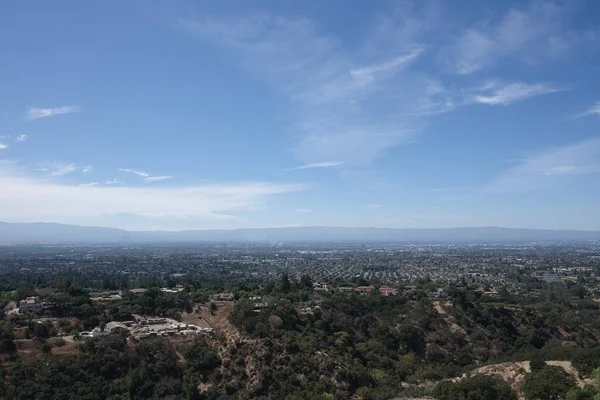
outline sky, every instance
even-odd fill
[[[0,15],[0,222],[53,222],[144,230],[167,230],[296,226],[337,226],[413,228],[492,226],[527,228],[600,230],[600,2],[593,0],[553,1],[437,0],[350,2],[345,0],[269,1],[199,1],[109,0],[99,2],[43,1],[1,3]]]

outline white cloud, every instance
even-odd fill
[[[355,78],[363,80],[367,78],[373,79],[373,76],[377,74],[394,70],[403,65],[417,58],[422,53],[424,49],[420,47],[418,47],[408,53],[397,57],[391,60],[368,66],[357,68],[350,71],[350,74]]]
[[[5,144],[0,142],[0,150],[3,149],[5,149],[9,147],[9,146]]]
[[[333,161],[329,161],[327,162],[313,163],[301,165],[296,167],[291,168],[288,170],[302,170],[306,169],[323,168],[328,168],[338,166],[344,164],[341,162]]]
[[[0,163],[0,205],[0,221],[82,223],[86,221],[124,215],[134,215],[153,218],[179,216],[192,219],[210,220],[227,218],[231,219],[230,212],[249,210],[261,205],[271,196],[303,190],[301,185],[254,182],[230,183],[205,185],[167,186],[144,186],[134,187],[117,185],[119,181],[108,181],[103,185],[90,185],[96,182],[82,185],[68,185],[31,177],[10,163]]]
[[[305,208],[298,208],[293,211],[296,213],[311,213],[312,211],[312,210]]]
[[[29,135],[23,134],[21,134],[16,137],[16,141],[21,142],[27,140],[28,136]]]
[[[599,115],[600,117],[600,101],[597,101],[596,103],[591,106],[583,112],[578,115],[578,117],[581,117],[593,115]]]
[[[145,177],[144,180],[146,182],[154,182],[158,181],[169,180],[175,178],[172,176],[148,176],[150,177]]]
[[[486,94],[480,94],[473,96],[473,101],[477,103],[492,105],[506,105],[532,97],[551,93],[563,90],[563,89],[554,87],[547,84],[538,83],[534,84],[530,84],[518,82],[514,83],[504,84],[497,82],[490,82],[482,88],[481,92]]]
[[[89,165],[88,166],[84,166],[82,169],[83,174],[84,173],[88,173],[92,171],[93,170],[93,166]]]
[[[142,177],[144,182],[149,183],[161,181],[165,180],[169,180],[175,178],[172,176],[165,176],[167,175],[159,176],[154,176],[146,172],[141,171],[133,169],[119,169],[119,171],[130,173],[138,176]]]
[[[89,182],[87,183],[82,183],[78,185],[80,186],[87,187],[91,187],[96,186],[100,184],[100,182]]]
[[[112,179],[104,182],[105,185],[125,185],[125,182],[121,180],[116,179]]]
[[[127,168],[125,169],[119,169],[119,171],[130,173],[143,177],[148,177],[151,175],[148,173],[144,172],[133,169],[129,169]]]
[[[579,45],[587,41],[594,40],[594,32],[573,30],[569,23],[572,16],[572,6],[567,3],[560,4],[556,2],[539,0],[531,2],[528,7],[515,7],[510,9],[497,20],[492,19],[481,21],[477,24],[464,29],[457,37],[453,44],[442,52],[442,59],[449,64],[450,68],[460,74],[469,74],[487,67],[491,67],[499,62],[507,60],[519,60],[530,64],[550,59],[562,57]]]
[[[222,19],[210,18],[198,21],[180,20],[180,26],[209,41],[228,46],[240,57],[247,68],[289,98],[296,120],[293,129],[300,131],[294,150],[295,156],[304,163],[312,164],[324,159],[334,159],[349,165],[363,164],[377,158],[382,151],[405,142],[421,130],[426,116],[450,110],[453,106],[449,94],[436,79],[414,68],[414,63],[426,48],[421,45],[424,33],[435,27],[436,11],[421,2],[415,8],[402,4],[387,15],[381,15],[358,48],[346,49],[340,40],[323,32],[310,21],[263,14],[256,14],[241,18]]]
[[[544,188],[567,182],[575,176],[589,174],[600,174],[600,138],[594,138],[585,141],[546,151],[528,156],[517,165],[499,176],[485,187],[486,192],[517,192]]]
[[[76,171],[80,168],[73,163],[65,164],[53,162],[49,163],[42,164],[38,170],[45,173],[45,175],[52,177],[56,177],[66,175]]]
[[[380,204],[367,204],[362,207],[366,208],[373,209],[378,209],[384,207]]]
[[[57,115],[70,113],[77,112],[80,110],[79,106],[61,106],[63,107],[51,108],[40,108],[32,107],[28,108],[27,113],[27,120],[33,120],[52,116]]]

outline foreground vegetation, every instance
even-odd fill
[[[8,399],[183,399],[387,399],[426,396],[441,400],[514,399],[600,399],[595,383],[600,365],[600,329],[599,308],[590,291],[576,282],[546,284],[525,274],[521,279],[528,285],[530,296],[515,295],[502,288],[491,296],[482,288],[462,282],[445,286],[426,280],[416,284],[399,286],[398,295],[382,296],[377,289],[363,296],[354,292],[316,291],[309,275],[295,281],[284,274],[280,279],[259,286],[233,282],[227,287],[210,284],[188,283],[180,293],[159,290],[166,282],[148,282],[144,294],[124,291],[121,301],[93,303],[85,286],[67,278],[38,286],[16,283],[2,294],[3,306],[10,301],[41,293],[49,307],[43,320],[34,314],[3,315],[0,324],[0,397]],[[78,332],[104,326],[108,321],[130,321],[134,314],[164,316],[179,320],[202,319],[216,331],[192,338],[153,338],[139,341],[120,331],[94,339],[78,339]],[[504,362],[519,370],[520,379],[500,373],[483,373],[482,366]],[[210,302],[210,295],[228,289],[236,294],[235,302]],[[108,279],[104,286],[128,286],[127,282],[119,284]],[[350,288],[357,282],[343,282]],[[437,291],[444,296],[430,296]]]

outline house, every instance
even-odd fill
[[[141,294],[146,292],[148,290],[144,288],[133,288],[135,289],[130,289],[129,291],[134,294]]]
[[[111,321],[106,324],[104,331],[106,332],[110,332],[112,333],[115,329],[119,328],[126,329],[127,331],[127,327],[124,323],[116,321]]]
[[[428,298],[437,299],[446,298],[447,296],[443,288],[439,288],[435,291],[429,292],[427,294]]]
[[[328,292],[328,288],[324,287],[314,287],[313,290],[315,292]]]
[[[386,286],[383,286],[379,288],[379,290],[380,294],[384,296],[395,295],[398,293],[398,289]]]
[[[357,292],[362,295],[370,293],[373,289],[375,287],[371,286],[358,286],[354,288],[354,291]]]
[[[352,292],[352,287],[339,287],[336,289],[340,292]]]
[[[234,294],[232,293],[219,293],[212,296],[213,300],[218,301],[233,301],[234,299]]]
[[[43,303],[38,296],[33,297],[29,297],[19,302],[19,310],[22,312],[34,312],[38,313],[43,311],[44,307]]]
[[[103,331],[98,327],[96,327],[89,333],[89,337],[96,338],[107,334],[109,332]]]

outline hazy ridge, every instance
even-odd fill
[[[600,241],[600,231],[592,231],[521,229],[495,227],[475,227],[432,229],[355,228],[345,227],[296,227],[219,230],[196,230],[172,232],[158,231],[128,231],[114,228],[92,227],[51,223],[10,223],[0,222],[0,243],[15,242],[95,243],[186,242],[416,242],[468,242],[472,243],[485,242],[573,241]]]

